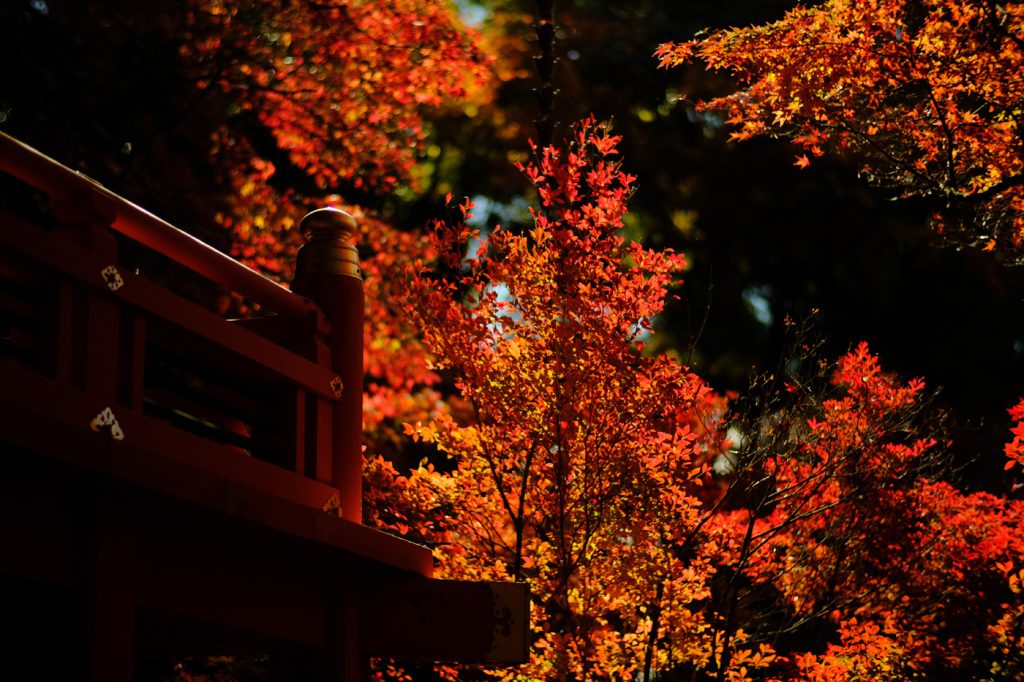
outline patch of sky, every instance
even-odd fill
[[[734,426],[730,426],[725,436],[731,445],[730,451],[726,453],[720,453],[714,459],[712,466],[715,473],[720,476],[728,475],[735,470],[738,459],[738,452],[743,443],[744,437],[742,432]]]
[[[49,14],[49,8],[47,3],[43,0],[31,0],[30,5],[32,9],[45,16]]]
[[[504,203],[492,200],[482,195],[471,197],[474,204],[473,215],[467,224],[477,229],[483,230],[494,224],[512,225],[511,224],[525,225],[532,219],[529,212],[530,204],[525,197],[514,197],[511,201]]]
[[[700,111],[691,105],[685,108],[686,117],[690,122],[700,124],[704,136],[708,138],[714,137],[723,126],[725,120],[723,115],[714,112],[706,111]]]
[[[653,337],[653,325],[652,320],[648,318],[639,321],[630,326],[629,337],[631,341],[646,343]]]
[[[491,323],[488,327],[495,339],[512,337],[514,333],[499,320],[504,318],[511,322],[513,327],[519,326],[523,321],[522,315],[517,306],[517,301],[506,283],[500,282],[487,284],[485,295],[493,292],[498,302],[506,304],[505,308],[496,314],[499,319]]]
[[[475,258],[484,240],[495,224],[508,225],[527,225],[531,219],[529,211],[530,204],[524,197],[516,197],[507,203],[497,202],[482,195],[478,195],[471,198],[474,205],[470,218],[466,221],[467,225],[479,231],[480,235],[469,242],[466,248],[466,259]]]
[[[489,18],[491,13],[489,9],[480,3],[469,0],[456,0],[455,4],[460,17],[467,26],[478,28]]]
[[[761,324],[767,327],[772,325],[774,318],[771,310],[770,299],[772,292],[771,286],[765,285],[745,288],[741,295],[756,320]]]
[[[716,475],[723,476],[730,474],[735,470],[736,464],[736,456],[731,453],[720,453],[715,458],[713,462],[712,467]]]

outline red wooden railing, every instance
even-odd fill
[[[362,366],[362,289],[349,240],[355,223],[341,211],[314,212],[304,226],[309,241],[297,285],[309,298],[293,293],[73,170],[10,137],[0,133],[0,170],[49,198],[49,220],[32,220],[0,209],[0,380],[4,399],[56,415],[71,428],[89,428],[117,442],[123,441],[310,507],[339,507],[344,518],[360,520],[360,429]],[[259,318],[229,321],[136,272],[119,253],[124,245],[112,232],[157,252],[251,303],[262,312]]]

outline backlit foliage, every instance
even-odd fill
[[[788,138],[807,151],[796,160],[801,167],[830,150],[853,156],[867,180],[893,189],[902,197],[926,197],[934,208],[935,229],[954,243],[1001,251],[1016,262],[1024,258],[1024,156],[1021,145],[1024,92],[1024,5],[1017,2],[998,3],[993,0],[833,0],[795,8],[779,21],[768,25],[715,31],[688,42],[664,44],[656,51],[662,66],[676,66],[698,58],[711,69],[724,70],[739,79],[739,89],[732,94],[697,104],[699,108],[726,113],[736,141],[764,135]]]
[[[1024,465],[1024,400],[1022,400],[1009,411],[1011,418],[1016,422],[1012,430],[1013,437],[1012,441],[1005,446],[1005,453],[1008,459],[1005,467],[1010,470],[1015,464]]]
[[[190,0],[180,53],[203,96],[220,98],[228,114],[227,122],[213,133],[211,149],[230,199],[215,218],[232,235],[232,256],[282,282],[291,281],[294,256],[302,241],[296,220],[306,212],[330,203],[355,215],[362,231],[360,245],[368,304],[364,360],[368,378],[363,419],[370,439],[379,448],[393,451],[402,421],[421,419],[439,409],[438,395],[431,388],[438,377],[427,368],[415,331],[398,315],[394,285],[400,263],[430,254],[425,240],[412,233],[400,231],[337,193],[371,196],[414,181],[415,163],[429,137],[429,116],[457,103],[488,101],[491,92],[490,59],[477,44],[477,36],[462,25],[450,5],[426,0],[402,0],[386,3],[335,0],[247,1]]]
[[[418,145],[425,139],[423,108],[440,106],[450,98],[464,98],[484,77],[486,60],[446,4],[419,0],[396,0],[387,3],[314,0],[224,2],[220,0],[192,0],[189,15],[193,32],[182,45],[182,55],[192,64],[200,88],[218,88],[240,112],[250,113],[269,132],[279,149],[321,189],[333,187],[341,177],[355,185],[390,188],[407,177]],[[245,160],[252,157],[248,150],[243,150]]]
[[[532,661],[519,670],[492,672],[508,679],[562,680],[650,679],[671,674],[699,679],[904,679],[954,674],[977,676],[1015,670],[1013,617],[1021,610],[1012,568],[1024,561],[1024,505],[984,493],[964,493],[940,479],[945,463],[942,422],[921,380],[904,381],[885,371],[863,343],[832,365],[820,359],[817,345],[803,342],[777,373],[762,375],[731,411],[701,380],[669,357],[643,355],[644,328],[659,310],[683,258],[642,248],[617,236],[632,180],[615,162],[615,138],[590,120],[580,125],[565,149],[544,148],[524,170],[542,198],[532,230],[477,233],[458,220],[435,225],[436,270],[422,260],[411,267],[404,293],[407,317],[422,330],[436,370],[453,378],[458,392],[450,413],[406,426],[414,440],[434,445],[448,463],[439,468],[426,462],[406,476],[379,457],[368,460],[368,518],[385,529],[433,546],[441,574],[461,579],[528,580],[534,596]],[[445,668],[447,676],[474,674]],[[472,207],[456,205],[456,218]]]
[[[619,170],[613,136],[602,126],[587,120],[576,129],[567,149],[545,148],[523,170],[536,186],[542,203],[531,229],[519,233],[499,228],[487,236],[470,230],[462,221],[435,226],[435,246],[450,277],[445,278],[418,263],[410,272],[407,314],[422,329],[438,370],[452,374],[467,409],[461,414],[409,426],[413,438],[433,444],[453,462],[451,474],[420,468],[408,486],[430,486],[436,493],[435,506],[450,510],[449,535],[435,550],[443,572],[450,577],[529,580],[534,600],[534,655],[524,672],[532,679],[625,679],[643,668],[645,656],[664,661],[667,653],[654,647],[665,630],[676,634],[678,647],[700,652],[707,631],[695,603],[708,597],[711,543],[693,542],[702,514],[698,485],[706,475],[707,450],[719,447],[714,397],[702,381],[669,357],[645,357],[642,342],[674,276],[686,265],[681,255],[648,250],[617,235],[634,178]]]

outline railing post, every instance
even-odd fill
[[[340,491],[341,515],[347,519],[361,523],[363,342],[363,318],[364,292],[357,251],[353,243],[356,232],[356,221],[348,213],[334,208],[322,208],[307,214],[299,226],[306,242],[298,251],[295,277],[292,286],[294,292],[311,299],[319,305],[331,326],[329,344],[333,369],[343,380],[342,396],[334,409],[332,482]]]
[[[55,374],[60,380],[67,381],[101,398],[110,408],[119,400],[121,354],[120,349],[120,313],[117,301],[65,280],[60,292]],[[116,216],[115,201],[90,186],[53,199],[53,212],[58,233],[101,259],[105,266],[94,273],[95,280],[105,283],[113,290],[118,289],[117,242],[109,228]]]

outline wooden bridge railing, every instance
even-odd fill
[[[310,507],[339,508],[344,518],[360,521],[360,469],[362,357],[362,287],[352,239],[354,220],[333,208],[314,212],[302,224],[309,243],[300,252],[295,288],[307,296],[295,294],[87,178],[6,135],[0,134],[0,170],[48,197],[50,218],[34,221],[0,209],[0,385],[0,399],[26,410],[37,409],[73,429],[91,429],[115,447],[123,441]],[[121,253],[115,231],[276,315],[231,322],[136,272]]]

